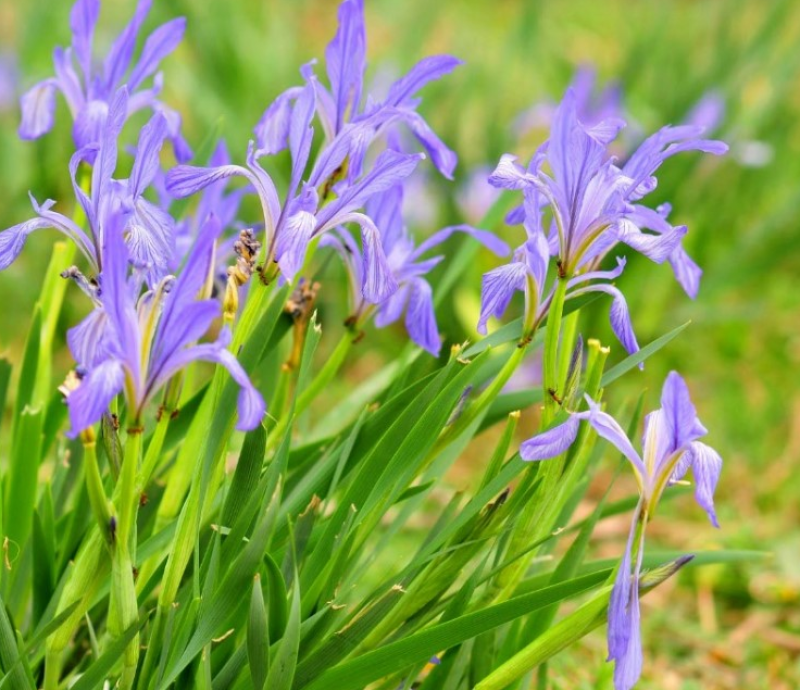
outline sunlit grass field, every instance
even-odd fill
[[[615,403],[624,405],[626,382],[631,403],[642,387],[651,387],[653,404],[664,373],[678,365],[689,382],[700,412],[725,463],[717,501],[722,530],[713,533],[686,496],[666,503],[652,529],[651,544],[665,548],[762,549],[771,557],[748,565],[716,566],[687,573],[645,599],[646,672],[641,688],[794,688],[800,686],[800,207],[800,6],[791,0],[678,2],[475,0],[366,0],[370,68],[376,87],[426,54],[448,52],[466,61],[453,76],[427,88],[421,111],[461,157],[453,184],[432,176],[421,184],[439,204],[431,209],[420,194],[417,231],[422,235],[448,223],[463,222],[470,209],[467,183],[473,169],[493,164],[504,151],[527,156],[548,136],[544,128],[518,134],[517,117],[534,104],[559,99],[578,65],[595,65],[601,82],[619,80],[630,117],[646,131],[683,120],[702,96],[713,90],[725,103],[724,117],[715,135],[732,145],[724,160],[689,155],[669,161],[660,174],[660,195],[673,201],[673,222],[689,225],[688,249],[705,271],[698,302],[688,300],[666,266],[654,268],[635,255],[619,283],[627,295],[639,339],[644,344],[688,320],[693,323],[642,372],[630,372],[615,389]],[[187,39],[163,65],[167,74],[165,100],[184,115],[184,133],[194,146],[215,130],[224,135],[235,158],[242,159],[253,125],[275,95],[298,81],[296,66],[320,56],[336,27],[336,3],[318,0],[159,0],[149,21],[153,25],[178,14],[188,16]],[[28,189],[39,198],[68,198],[69,118],[58,118],[55,131],[38,142],[22,142],[15,137],[20,112],[9,90],[23,88],[49,74],[52,46],[67,43],[69,2],[50,0],[0,0],[0,67],[7,76],[0,91],[0,228],[29,218]],[[0,346],[17,362],[54,237],[38,232],[20,261],[0,276]],[[439,317],[449,342],[475,338],[480,274],[494,266],[487,255],[446,298]],[[609,667],[585,664],[580,648],[559,656],[551,675],[553,688],[610,687]],[[351,355],[349,377],[354,381],[403,344],[399,331],[368,332],[366,345]],[[336,321],[345,279],[333,264],[323,274],[322,318]],[[102,25],[109,34],[131,14],[133,2],[106,1]],[[484,456],[478,442],[448,480],[466,486]],[[614,358],[623,356],[600,309],[591,331],[605,333]],[[602,658],[604,635],[600,631],[586,639],[593,659]],[[624,518],[603,527],[617,544],[627,528]],[[84,304],[74,295],[64,319],[75,324]],[[65,373],[71,361],[64,345],[55,373]],[[534,412],[520,431],[525,438],[535,429]],[[602,531],[595,549],[603,555]],[[336,405],[335,388],[325,403]]]

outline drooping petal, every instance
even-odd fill
[[[695,299],[699,291],[699,286],[703,271],[686,252],[680,244],[673,252],[668,259],[677,280],[689,297]]]
[[[441,346],[432,297],[432,292],[429,283],[421,278],[416,278],[411,281],[406,316],[406,327],[412,341],[431,354],[438,357]]]
[[[372,219],[381,233],[384,248],[387,254],[391,253],[392,249],[404,239],[405,229],[402,210],[404,191],[402,184],[398,184],[380,193],[373,195],[367,202],[365,206],[367,215]]]
[[[627,261],[625,257],[616,257],[617,267],[610,270],[603,270],[591,271],[586,273],[582,273],[570,279],[568,283],[568,289],[584,283],[593,281],[602,280],[610,281],[615,279],[621,275],[624,270]]]
[[[392,324],[401,318],[406,310],[409,296],[409,286],[407,283],[400,285],[397,291],[391,295],[379,305],[378,310],[374,318],[374,323],[378,328],[382,328]]]
[[[141,54],[129,78],[128,83],[130,90],[135,90],[142,82],[156,71],[161,60],[174,51],[182,39],[186,28],[186,18],[178,17],[158,27],[147,39]]]
[[[250,172],[247,176],[254,187],[261,203],[265,224],[265,231],[268,238],[272,238],[280,213],[280,202],[277,190],[271,177],[258,162],[255,144],[252,140],[248,145],[247,164]]]
[[[18,131],[20,138],[27,140],[37,139],[51,130],[54,124],[56,83],[54,79],[48,79],[37,84],[30,89],[21,97],[20,104],[22,116]]]
[[[350,234],[343,229],[341,231],[333,230],[322,235],[319,246],[332,248],[341,258],[345,266],[351,289],[350,293],[356,304],[352,305],[355,309],[360,305],[361,287],[363,279],[363,261],[360,249]],[[376,324],[380,327],[385,324],[378,323],[383,310],[398,293],[394,293],[391,297],[381,303],[376,318]],[[400,318],[405,301],[395,319]]]
[[[484,274],[482,280],[481,305],[481,311],[477,327],[478,332],[485,335],[487,331],[487,322],[490,317],[498,318],[502,316],[516,291],[525,289],[527,270],[526,265],[521,262],[515,261],[509,264],[497,268]]]
[[[580,288],[568,294],[568,298],[573,298],[591,292],[603,292],[612,296],[613,300],[610,311],[610,321],[613,331],[628,353],[633,354],[639,350],[638,342],[634,333],[626,300],[623,295],[616,287],[606,284],[596,284]]]
[[[225,367],[240,388],[237,404],[238,410],[238,420],[235,428],[244,431],[251,430],[260,424],[266,409],[263,398],[253,385],[241,365],[231,352],[226,349],[231,339],[230,331],[225,327],[216,342],[197,345],[183,349],[170,358],[160,371],[157,379],[151,383],[151,395],[161,388],[173,375],[195,361],[206,361],[213,362]]]
[[[185,163],[189,161],[193,158],[193,153],[192,149],[181,133],[182,119],[180,114],[175,110],[168,107],[159,101],[155,101],[151,106],[154,112],[161,113],[166,120],[168,136],[171,142],[175,158],[180,163]]]
[[[721,472],[723,461],[719,454],[709,446],[696,440],[689,447],[687,454],[691,456],[690,461],[695,482],[695,498],[697,502],[706,512],[711,522],[715,527],[719,527],[714,505],[713,497]]]
[[[420,154],[402,154],[392,150],[386,150],[379,155],[372,169],[367,173],[355,184],[345,190],[340,197],[323,208],[318,215],[318,232],[322,232],[325,228],[339,223],[338,216],[352,212],[362,207],[372,195],[380,193],[396,185],[410,175],[424,156]]]
[[[7,229],[0,233],[0,270],[5,270],[14,262],[24,247],[28,235],[33,231],[50,227],[50,223],[40,218],[34,218]]]
[[[454,171],[458,161],[457,154],[448,147],[444,143],[422,117],[414,111],[409,109],[404,109],[400,117],[406,123],[427,152],[437,170],[446,178],[452,180]]]
[[[357,213],[351,213],[341,218],[341,223],[352,222],[358,223],[361,227],[363,270],[361,290],[364,299],[373,304],[379,304],[386,299],[399,288],[393,275],[382,247],[380,233],[372,222],[367,216]]]
[[[728,147],[724,142],[699,138],[703,131],[701,127],[683,125],[675,127],[667,126],[647,138],[630,157],[623,168],[623,172],[631,181],[626,194],[629,200],[637,200],[653,190],[656,184],[653,174],[667,158],[680,152],[694,150],[721,156],[728,151]]]
[[[520,447],[520,457],[526,461],[534,461],[550,459],[566,452],[576,439],[580,424],[580,419],[574,415],[570,415],[565,422],[535,436],[522,443]]]
[[[617,232],[619,240],[646,256],[656,263],[662,263],[670,258],[680,244],[689,229],[685,226],[673,226],[670,231],[655,235],[644,233],[632,222],[623,219],[619,224]]]
[[[633,447],[625,432],[614,418],[601,410],[599,405],[586,395],[586,400],[589,406],[589,411],[573,414],[577,418],[587,420],[599,435],[617,448],[632,464],[640,479],[644,480],[647,474],[643,461]]]
[[[95,308],[79,324],[67,331],[67,343],[74,359],[80,366],[90,370],[97,366],[110,355],[108,325],[105,313],[101,308]]]
[[[515,190],[519,190],[533,183],[533,181],[524,168],[516,162],[517,157],[510,154],[503,154],[496,168],[490,176],[488,180],[491,185],[500,188]]]
[[[278,235],[276,247],[276,256],[281,272],[288,282],[292,282],[304,264],[307,250],[316,222],[313,212],[301,209],[290,217]]]
[[[607,637],[609,654],[608,660],[620,661],[625,656],[631,637],[631,618],[629,614],[629,605],[631,601],[631,570],[632,560],[631,555],[637,522],[641,513],[641,500],[636,508],[630,527],[625,549],[619,566],[610,598],[608,613],[608,628]]]
[[[122,364],[114,359],[109,359],[91,370],[76,389],[69,394],[66,401],[68,406],[71,427],[66,436],[74,439],[80,432],[98,422],[107,410],[114,397],[124,389],[125,374]]]

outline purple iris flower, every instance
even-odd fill
[[[123,392],[131,422],[138,424],[146,406],[174,375],[194,361],[210,361],[224,366],[240,387],[238,402],[239,420],[237,428],[248,431],[259,424],[265,411],[264,401],[232,353],[226,349],[231,340],[230,330],[224,328],[215,342],[196,344],[221,314],[220,302],[210,299],[198,299],[211,271],[215,243],[223,227],[212,217],[204,226],[188,259],[177,277],[167,276],[155,287],[140,296],[142,283],[137,272],[129,276],[130,252],[123,239],[124,218],[118,214],[110,214],[102,248],[103,266],[97,297],[99,305],[82,323],[68,332],[68,343],[81,371],[81,382],[67,397],[71,426],[70,435],[74,436],[100,419],[115,396]]]
[[[100,68],[94,62],[92,52],[95,31],[100,9],[100,0],[77,0],[70,14],[72,40],[70,48],[57,47],[54,52],[55,76],[38,83],[21,97],[22,118],[18,133],[22,139],[37,139],[51,130],[54,122],[56,92],[61,91],[73,116],[73,136],[77,150],[97,144],[101,139],[105,121],[115,95],[123,84],[130,92],[125,119],[141,109],[149,109],[165,118],[177,160],[184,161],[191,158],[192,152],[180,133],[181,119],[179,114],[162,103],[158,97],[162,88],[162,74],[156,72],[161,61],[174,50],[183,37],[186,22],[184,18],[176,18],[155,29],[145,42],[137,60],[133,60],[138,34],[152,4],[152,0],[139,0],[134,16],[112,45]],[[148,87],[143,86],[152,76],[152,84]]]
[[[349,127],[360,124],[362,131],[356,146],[351,149],[348,162],[348,177],[351,182],[360,175],[364,155],[370,142],[394,125],[404,123],[423,147],[440,173],[450,180],[457,161],[456,154],[446,146],[417,111],[420,101],[416,94],[427,84],[444,76],[461,64],[460,60],[448,55],[430,56],[421,60],[405,75],[390,85],[385,98],[379,101],[370,96],[364,98],[364,78],[366,67],[366,35],[363,0],[344,0],[339,7],[339,25],[337,33],[327,47],[325,56],[329,87],[318,86],[318,113],[326,138],[330,142]]]
[[[714,507],[713,496],[722,467],[722,460],[716,451],[698,440],[708,432],[698,418],[684,380],[674,371],[665,380],[661,398],[661,408],[646,416],[642,444],[642,456],[638,453],[618,423],[587,396],[589,411],[571,413],[567,421],[523,443],[519,451],[524,460],[541,460],[557,456],[568,449],[577,436],[580,420],[587,420],[597,434],[611,443],[630,461],[639,486],[640,498],[632,522],[625,552],[614,585],[610,602],[608,635],[609,659],[615,661],[615,690],[629,690],[640,677],[642,665],[642,654],[639,624],[639,581],[642,563],[646,522],[651,518],[665,488],[683,477],[691,467],[695,483],[695,500],[706,512],[713,526],[719,527]],[[636,548],[636,557],[632,572],[632,551]],[[638,543],[634,545],[639,522]]]
[[[579,121],[575,94],[568,90],[554,118],[550,139],[541,146],[525,169],[516,163],[512,155],[504,155],[489,181],[497,187],[524,191],[524,204],[509,214],[509,223],[525,223],[528,239],[522,252],[515,256],[515,264],[488,275],[484,282],[484,303],[481,326],[485,327],[487,314],[498,316],[504,311],[515,289],[525,289],[529,304],[548,305],[548,299],[541,299],[547,255],[556,255],[559,277],[569,281],[568,288],[575,288],[577,284],[617,277],[623,264],[615,271],[599,271],[601,260],[619,242],[625,243],[657,263],[669,261],[685,290],[694,297],[699,281],[699,269],[681,247],[681,241],[687,230],[686,226],[672,226],[666,219],[665,207],[658,213],[638,202],[657,187],[655,172],[668,157],[683,151],[696,150],[719,155],[727,150],[725,143],[700,138],[702,128],[689,126],[665,127],[644,141],[620,169],[607,149],[625,123],[620,118],[611,118],[587,125]],[[610,284],[587,284],[572,291],[571,297],[594,290],[612,294],[612,326],[628,352],[639,349],[629,322],[627,307],[621,293]],[[542,212],[548,208],[552,218],[549,234],[542,230]],[[532,307],[526,312],[532,324],[536,324],[543,314],[535,314]],[[545,235],[548,252],[544,252],[540,234]],[[551,173],[543,171],[546,162]]]
[[[291,123],[286,141],[282,145],[288,144],[292,160],[292,169],[288,191],[282,204],[273,180],[260,164],[258,158],[266,152],[276,152],[279,141],[270,148],[256,148],[255,142],[250,143],[246,166],[228,165],[213,167],[178,166],[167,173],[166,187],[169,194],[179,198],[191,195],[223,179],[235,176],[244,177],[256,191],[260,200],[265,222],[266,267],[276,262],[285,280],[293,280],[303,265],[309,244],[315,239],[343,224],[354,223],[361,227],[361,254],[364,267],[361,289],[366,300],[375,304],[380,303],[396,290],[397,286],[390,272],[375,222],[359,211],[370,197],[399,183],[413,171],[424,154],[405,154],[390,150],[380,153],[371,168],[351,184],[339,187],[335,198],[327,202],[329,182],[343,164],[363,132],[361,124],[348,128],[335,138],[317,157],[306,182],[301,182],[308,164],[314,130],[311,123],[316,109],[316,79],[304,68],[307,83],[291,106],[289,119]]]
[[[55,202],[49,200],[40,205],[30,196],[37,216],[0,233],[0,270],[7,268],[21,252],[29,233],[41,229],[56,229],[74,241],[96,275],[102,272],[102,251],[105,220],[113,213],[122,215],[125,221],[125,236],[132,261],[151,286],[175,267],[174,220],[158,206],[145,198],[144,193],[158,172],[160,152],[168,132],[167,121],[161,113],[156,113],[142,129],[129,179],[117,180],[113,178],[118,158],[118,138],[125,121],[129,101],[127,88],[123,86],[114,96],[103,124],[99,141],[81,148],[72,156],[69,167],[75,195],[86,216],[88,233],[83,231],[72,219],[51,209]],[[86,193],[78,183],[77,174],[81,162],[93,161],[90,191]]]
[[[425,277],[444,257],[438,256],[423,258],[428,252],[448,239],[453,233],[462,232],[470,236],[498,255],[508,255],[509,247],[492,233],[465,225],[450,226],[439,230],[416,247],[403,219],[403,185],[397,185],[371,197],[367,204],[366,213],[381,230],[382,249],[386,256],[389,270],[398,287],[392,295],[378,305],[374,320],[379,329],[395,322],[405,314],[405,325],[411,340],[434,356],[438,356],[441,345],[435,314],[431,287]],[[341,227],[324,237],[322,243],[335,249],[341,256],[347,268],[351,283],[353,300],[351,320],[355,323],[362,323],[375,309],[365,298],[360,288],[366,269],[363,258],[351,235]]]
[[[484,274],[482,282],[481,309],[477,330],[484,335],[487,331],[487,324],[490,317],[502,317],[516,291],[522,291],[525,296],[525,320],[523,328],[524,335],[530,335],[544,319],[549,310],[556,287],[545,290],[551,251],[542,228],[542,198],[536,188],[527,188],[525,194],[523,222],[527,237],[526,242],[515,251],[512,262]],[[633,353],[639,349],[632,325],[626,300],[618,289],[607,282],[595,282],[613,280],[621,274],[625,265],[625,259],[621,257],[617,259],[617,267],[612,270],[595,270],[578,274],[568,279],[566,300],[594,291],[604,292],[612,297],[610,319],[613,330],[627,351]]]

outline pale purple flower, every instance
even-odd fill
[[[499,318],[504,314],[517,290],[525,294],[523,336],[529,336],[548,314],[555,290],[554,284],[548,291],[545,287],[550,261],[550,248],[541,227],[542,205],[541,194],[534,188],[525,189],[525,210],[523,222],[528,240],[515,251],[512,262],[484,274],[482,281],[481,310],[477,328],[480,333],[486,334],[489,317]],[[620,341],[628,352],[633,353],[639,349],[630,319],[627,303],[621,292],[608,282],[596,282],[615,280],[622,272],[625,265],[625,258],[617,258],[617,268],[608,271],[598,270],[578,274],[568,280],[565,299],[571,299],[590,292],[604,292],[612,297],[610,316],[612,328]]]
[[[461,61],[451,56],[443,55],[425,57],[406,74],[389,87],[385,98],[378,100],[370,96],[364,98],[364,78],[366,67],[366,35],[363,0],[344,0],[339,7],[339,28],[326,50],[326,65],[329,87],[318,86],[318,113],[327,140],[331,141],[349,126],[357,124],[362,125],[363,134],[356,147],[351,150],[348,162],[348,178],[352,181],[360,175],[364,156],[370,143],[390,127],[400,123],[405,124],[423,147],[440,173],[451,180],[457,160],[456,154],[444,144],[417,111],[420,101],[416,95],[425,85],[444,76],[460,65]]]
[[[153,0],[139,0],[133,18],[113,43],[101,65],[96,62],[93,53],[94,34],[100,10],[100,0],[77,0],[70,13],[71,46],[67,48],[56,47],[54,54],[55,76],[40,82],[27,91],[21,98],[22,118],[18,133],[22,139],[37,139],[51,130],[54,123],[56,92],[61,92],[74,119],[73,134],[76,150],[99,144],[106,118],[115,95],[121,86],[126,85],[130,94],[125,119],[139,110],[149,109],[164,116],[177,159],[184,161],[191,157],[191,151],[180,133],[181,116],[159,100],[163,79],[157,71],[160,62],[174,50],[182,39],[186,23],[185,18],[176,18],[160,26],[149,35],[137,59],[133,58],[139,33]],[[152,78],[151,86],[144,85]]]
[[[345,128],[317,157],[306,182],[301,182],[308,164],[313,132],[312,122],[316,105],[316,79],[304,68],[307,84],[291,104],[289,119],[291,123],[285,142],[274,141],[268,149],[256,148],[255,141],[250,144],[246,166],[230,165],[215,167],[178,166],[167,174],[167,192],[176,197],[188,196],[224,179],[235,176],[243,177],[253,186],[260,200],[265,222],[266,266],[276,262],[284,278],[292,282],[303,265],[308,247],[312,240],[344,224],[353,223],[361,227],[361,254],[364,264],[361,289],[364,299],[374,304],[380,303],[398,288],[387,265],[378,229],[370,218],[359,211],[370,197],[396,185],[410,174],[424,154],[404,154],[389,149],[381,153],[370,168],[350,184],[338,186],[336,198],[323,204],[329,182],[337,170],[341,168],[370,125],[362,123]],[[257,160],[264,154],[288,143],[292,159],[292,172],[283,204],[273,180]]]
[[[129,100],[127,89],[123,85],[115,95],[99,135],[99,140],[78,150],[71,158],[69,168],[75,195],[86,216],[87,231],[82,230],[72,219],[51,209],[55,202],[49,200],[40,205],[30,196],[37,217],[0,232],[0,270],[7,268],[21,252],[29,233],[41,229],[56,229],[74,241],[96,275],[102,271],[102,251],[106,219],[113,213],[122,216],[125,224],[125,235],[132,261],[151,285],[175,267],[174,222],[170,215],[144,197],[144,192],[152,182],[158,170],[160,152],[168,131],[166,120],[161,113],[156,113],[142,130],[129,180],[113,179],[118,159],[118,138],[125,121]],[[76,176],[80,165],[89,160],[93,161],[91,183],[88,193],[81,188]]]
[[[427,253],[457,232],[467,234],[498,255],[508,254],[508,246],[492,233],[465,225],[459,225],[443,228],[416,246],[404,222],[403,215],[403,185],[396,185],[383,192],[375,195],[367,202],[366,213],[380,229],[382,249],[387,258],[387,265],[398,290],[377,306],[374,322],[380,328],[390,325],[405,315],[405,324],[411,340],[434,356],[438,356],[441,346],[432,297],[432,288],[424,276],[445,258],[441,255],[424,258]],[[338,229],[323,238],[323,244],[334,248],[341,256],[348,270],[353,298],[352,315],[354,322],[359,323],[373,310],[361,291],[366,269],[363,258],[351,236],[344,229]]]
[[[595,281],[616,278],[622,266],[613,271],[599,271],[600,262],[617,243],[623,242],[657,263],[669,261],[682,285],[690,295],[696,294],[700,270],[681,248],[681,240],[687,230],[685,226],[672,226],[666,219],[666,205],[658,213],[637,202],[655,189],[657,180],[654,174],[666,158],[683,151],[696,150],[720,155],[728,149],[724,143],[700,138],[702,129],[689,126],[665,127],[644,141],[620,169],[607,149],[625,122],[618,118],[611,118],[586,125],[578,118],[575,94],[569,89],[554,118],[550,139],[541,146],[525,169],[517,164],[513,156],[504,155],[489,181],[497,187],[524,191],[524,204],[509,214],[509,223],[525,223],[528,240],[511,265],[488,274],[484,282],[484,298],[480,325],[484,328],[488,315],[501,315],[515,290],[525,290],[528,302],[526,313],[530,326],[539,323],[550,301],[543,294],[547,256],[556,255],[559,278],[568,280],[569,297],[593,291],[605,292],[613,296],[611,316],[612,327],[627,350],[633,352],[639,349],[629,321],[627,306],[621,293],[608,283]],[[549,232],[544,233],[542,215],[546,209],[552,218]]]
[[[639,583],[644,547],[645,526],[655,509],[666,487],[682,478],[691,468],[695,484],[695,500],[706,512],[712,524],[719,527],[712,499],[722,467],[722,460],[716,451],[698,440],[708,432],[698,418],[686,384],[676,372],[670,372],[665,381],[661,398],[661,408],[646,416],[640,456],[625,433],[615,419],[601,410],[600,406],[587,396],[588,410],[584,412],[572,412],[566,422],[542,433],[523,443],[519,451],[524,460],[542,460],[560,455],[570,447],[577,436],[580,420],[587,420],[597,434],[614,445],[630,462],[639,485],[640,497],[632,522],[625,551],[613,589],[609,609],[609,626],[608,630],[609,660],[615,660],[615,690],[630,690],[641,675],[642,654],[639,624]],[[640,521],[641,525],[638,544],[633,544]],[[631,573],[634,546],[636,550],[636,559]]]
[[[265,410],[264,401],[232,353],[227,350],[232,336],[226,327],[214,342],[196,344],[222,312],[218,301],[198,298],[211,270],[215,244],[222,227],[213,217],[206,223],[187,261],[177,277],[166,276],[152,289],[142,294],[139,273],[129,274],[130,253],[122,237],[125,219],[113,213],[109,217],[102,247],[103,269],[99,282],[98,307],[80,324],[68,332],[68,344],[79,366],[81,382],[67,397],[71,424],[70,437],[100,420],[115,395],[124,394],[130,423],[140,423],[145,407],[176,373],[195,361],[210,361],[224,366],[240,387],[238,403],[239,419],[237,428],[247,430],[259,425]]]

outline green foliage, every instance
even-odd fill
[[[4,562],[0,582],[0,688],[55,687],[45,669],[85,690],[119,679],[123,653],[137,636],[145,649],[137,671],[136,688],[266,688],[282,690],[420,686],[425,690],[509,687],[541,664],[556,665],[559,653],[604,623],[608,579],[618,559],[597,558],[594,535],[636,504],[632,484],[622,482],[598,501],[591,482],[612,486],[617,471],[590,433],[551,470],[524,464],[514,450],[532,432],[539,405],[559,422],[558,408],[539,388],[499,392],[462,425],[458,420],[507,362],[521,334],[522,320],[512,321],[479,341],[473,328],[480,273],[491,267],[474,243],[453,241],[432,285],[447,343],[467,343],[435,361],[399,339],[400,330],[370,331],[360,344],[343,329],[344,282],[333,267],[320,272],[324,287],[295,372],[283,369],[294,336],[284,308],[289,288],[249,286],[259,303],[237,323],[234,351],[272,403],[266,425],[242,436],[233,431],[236,389],[225,376],[198,367],[161,442],[151,413],[144,443],[156,461],[135,528],[138,623],[113,640],[106,627],[111,583],[108,509],[96,500],[115,492],[125,438],[105,422],[94,455],[64,438],[65,409],[55,387],[67,371],[62,325],[76,323],[79,306],[53,272],[37,277],[52,244],[32,237],[31,254],[2,276],[8,353],[0,362],[1,509]],[[762,466],[785,451],[796,393],[797,254],[787,250],[799,212],[798,101],[787,96],[800,67],[796,41],[800,17],[789,0],[763,6],[731,0],[709,7],[588,3],[476,3],[477,10],[449,0],[434,20],[423,1],[386,2],[368,8],[369,21],[394,39],[370,42],[375,65],[388,56],[405,65],[427,45],[469,58],[451,91],[436,84],[427,114],[435,124],[453,118],[450,140],[467,166],[540,143],[511,141],[506,124],[533,101],[560,94],[579,58],[597,59],[602,75],[623,77],[631,108],[648,127],[679,121],[707,88],[718,87],[729,105],[721,136],[732,140],[735,154],[712,171],[694,158],[666,172],[659,184],[690,226],[689,249],[706,269],[700,300],[689,306],[667,273],[632,257],[624,281],[637,331],[648,344],[630,358],[611,352],[609,368],[567,380],[557,329],[541,328],[528,348],[548,350],[548,380],[561,380],[577,402],[585,390],[615,386],[605,397],[615,406],[627,401],[632,429],[641,418],[641,389],[679,361],[702,396],[701,407],[726,459]],[[332,33],[334,14],[325,3],[231,3],[224,12],[178,0],[155,7],[155,14],[187,13],[193,30],[173,66],[164,100],[183,108],[198,162],[206,160],[220,131],[238,151],[270,97],[295,81],[294,68]],[[23,187],[57,198],[68,188],[65,126],[44,143],[25,146],[8,138],[15,122],[1,114],[3,228],[28,216]],[[698,551],[691,566],[715,564],[724,573],[761,561],[764,526],[738,523],[736,486],[722,486],[723,548]],[[45,10],[42,0],[9,12],[20,52],[38,76],[54,43],[65,43],[67,4]],[[590,297],[568,301],[562,316],[573,314],[580,330],[609,342],[606,308]],[[780,506],[796,499],[796,472],[789,479],[756,481],[745,496]],[[761,171],[736,163],[754,140],[772,149],[770,169]],[[480,225],[498,231],[512,200],[502,196]],[[644,566],[656,569],[682,553],[652,549],[645,555]],[[674,515],[688,491],[675,486],[659,509]],[[438,211],[443,223],[464,221],[453,202]],[[59,243],[50,265],[64,270],[72,255]],[[536,524],[535,534],[523,530],[526,511]],[[591,501],[589,516],[575,507]]]

